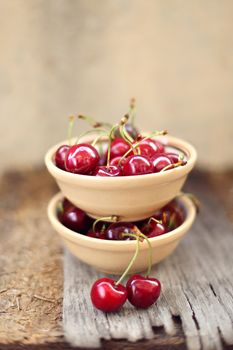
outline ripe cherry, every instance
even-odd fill
[[[101,239],[106,239],[106,235],[105,231],[97,230],[93,231],[92,227],[87,233],[88,238],[89,237]]]
[[[169,158],[172,163],[173,164],[177,163],[180,159],[178,154],[173,152],[167,152],[163,154],[165,156]]]
[[[71,147],[67,153],[66,160],[65,159],[66,168],[68,171],[73,173],[80,174],[90,174],[92,170],[96,167],[99,161],[99,155],[96,149],[91,145],[82,143],[83,144],[78,144]]]
[[[70,146],[66,145],[61,145],[57,150],[55,154],[55,162],[56,166],[63,170],[66,170],[65,163],[65,161],[67,153],[70,148]]]
[[[127,158],[123,158],[122,160],[122,157],[118,156],[120,157],[116,157],[110,160],[110,165],[117,166],[119,165],[119,161],[120,162],[120,166],[124,166],[123,165],[125,162]]]
[[[155,154],[160,153],[162,149],[164,152],[164,148],[162,144],[158,141],[148,138],[148,139],[142,140],[139,145],[138,147],[140,150],[140,154],[148,157],[149,158],[153,157]]]
[[[134,175],[140,175],[153,173],[154,168],[152,163],[147,157],[139,155],[134,155],[127,158],[122,167],[122,169],[123,175],[127,176]]]
[[[107,228],[106,233],[106,239],[113,240],[126,240],[135,239],[131,237],[124,236],[124,234],[135,234],[137,231],[138,230],[136,226],[132,223],[126,222],[115,222],[117,223],[113,223]]]
[[[131,276],[127,282],[126,289],[127,287],[128,298],[129,302],[133,305],[138,308],[144,308],[144,309],[149,307],[153,304],[155,303],[159,296],[161,291],[161,285],[159,280],[154,278],[144,277],[140,275],[136,274],[136,275]]]
[[[120,176],[122,175],[122,171],[120,167],[115,165],[116,166],[113,165],[109,166],[100,166],[96,167],[96,168],[92,174],[92,175],[96,176],[107,177],[113,177]]]
[[[157,154],[159,155],[154,155],[151,159],[152,164],[153,162],[154,172],[159,172],[166,167],[172,164],[171,160],[166,156],[165,155]]]
[[[124,155],[130,148],[130,146],[123,138],[117,137],[119,138],[114,139],[111,144],[110,154],[110,158],[112,159],[116,157],[120,157]]]
[[[162,223],[156,222],[152,220],[151,219],[150,223],[147,223],[143,225],[141,229],[142,233],[144,233],[148,238],[152,238],[157,236],[165,234],[167,231],[165,225]]]
[[[91,299],[94,306],[102,311],[107,312],[113,312],[119,310],[127,300],[127,291],[125,287],[123,285],[119,284],[117,285],[114,280],[113,280],[109,278],[101,278],[94,283],[91,290]]]
[[[76,232],[81,233],[85,233],[88,225],[88,218],[86,214],[82,210],[78,208],[73,205],[69,205],[71,206],[67,206],[59,215],[59,218],[62,224],[68,228]]]

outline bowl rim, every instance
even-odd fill
[[[66,182],[84,184],[93,187],[97,185],[110,186],[114,183],[115,184],[123,185],[127,183],[136,181],[138,186],[138,181],[142,182],[145,184],[152,181],[153,183],[157,182],[166,182],[172,179],[178,178],[183,176],[191,171],[196,161],[197,157],[197,153],[195,149],[191,144],[184,140],[170,135],[164,135],[166,136],[155,137],[152,139],[158,139],[162,140],[165,146],[169,146],[174,147],[178,149],[185,154],[188,158],[187,162],[185,165],[163,172],[133,176],[105,177],[98,177],[87,175],[77,174],[68,172],[61,169],[57,167],[54,163],[53,158],[54,154],[58,147],[64,144],[68,144],[67,139],[53,146],[46,152],[44,160],[47,167],[50,173],[57,178],[61,180]],[[85,137],[80,140],[83,141],[89,141],[93,139],[89,137]]]
[[[57,192],[51,199],[48,204],[47,211],[48,217],[52,225],[57,232],[65,239],[78,244],[78,242],[83,245],[88,246],[93,248],[94,243],[95,249],[106,250],[131,250],[135,249],[136,241],[115,241],[98,239],[84,235],[85,234],[78,233],[68,228],[61,223],[58,219],[56,211],[57,211],[57,204],[64,196],[61,192]],[[155,237],[149,239],[152,245],[152,247],[154,243],[157,246],[169,244],[173,241],[178,239],[185,235],[191,226],[196,216],[196,208],[192,200],[188,197],[184,195],[178,195],[175,199],[182,205],[186,212],[186,216],[185,219],[181,225],[175,229],[163,235]],[[140,249],[147,249],[148,247],[147,242],[144,240],[141,244]]]

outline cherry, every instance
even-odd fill
[[[144,277],[140,275],[136,274],[136,275],[131,276],[127,282],[126,287],[128,295],[128,299],[131,304],[138,308],[145,308],[143,309],[150,307],[151,305],[155,303],[159,296],[161,291],[161,285],[159,280],[154,278]]]
[[[67,198],[64,198],[62,202],[62,207],[64,211],[70,208],[70,207],[74,207],[74,203],[73,205]]]
[[[79,233],[85,233],[87,228],[88,222],[88,218],[85,213],[80,209],[74,206],[75,205],[71,205],[66,207],[62,213],[60,213],[59,218],[62,224],[68,228]]]
[[[151,159],[152,164],[153,162],[154,172],[159,172],[164,168],[172,164],[171,160],[166,156],[162,154],[156,154],[158,155],[154,155]]]
[[[124,162],[125,164],[126,158],[121,159],[123,158],[119,156],[118,157],[112,158],[110,161],[110,165],[117,166],[118,166],[118,165],[120,161],[120,166],[123,166]]]
[[[178,154],[176,153],[171,152],[167,152],[163,154],[165,156],[169,158],[172,163],[173,164],[177,163],[180,159]]]
[[[119,166],[113,165],[109,165],[111,166],[100,166],[96,167],[96,168],[92,174],[92,175],[97,176],[108,177],[112,177],[121,176],[122,174],[121,168]]]
[[[87,233],[87,236],[90,237],[100,239],[106,239],[106,235],[105,231],[97,230],[93,231],[92,227]]]
[[[123,175],[127,176],[134,175],[140,175],[153,173],[154,168],[152,163],[147,157],[139,155],[134,155],[127,158],[122,167],[122,169]]]
[[[140,150],[140,154],[148,157],[149,158],[150,158],[155,155],[155,154],[160,153],[164,151],[164,148],[162,144],[158,141],[148,138],[149,139],[142,140],[139,145],[138,147]]]
[[[122,138],[118,137],[119,138],[116,138],[112,141],[111,146],[110,153],[110,157],[111,159],[117,157],[122,156],[130,149],[130,145]]]
[[[122,285],[120,284],[116,284],[115,281],[109,278],[101,278],[94,283],[91,290],[91,299],[94,306],[102,311],[107,312],[113,312],[119,310],[127,300],[127,292],[126,288]]]
[[[111,224],[106,231],[106,239],[113,240],[127,240],[134,239],[134,238],[126,236],[123,235],[128,234],[134,234],[138,231],[137,227],[133,223],[125,222],[117,222]]]
[[[167,231],[165,225],[163,223],[159,223],[152,220],[151,221],[150,223],[146,223],[141,229],[142,233],[144,233],[148,238],[152,238],[157,236],[165,234]]]
[[[81,143],[70,147],[69,151],[67,152],[66,161],[65,159],[66,168],[68,171],[73,173],[80,174],[90,174],[90,173],[97,165],[99,161],[99,155],[97,151],[92,145],[88,144]]]
[[[65,161],[67,153],[70,148],[70,146],[66,145],[61,145],[57,150],[55,154],[55,162],[56,166],[63,170],[66,170],[65,163]]]

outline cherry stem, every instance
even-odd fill
[[[75,116],[70,116],[69,119],[68,135],[68,140],[70,147],[72,144],[71,140],[72,138],[72,134],[74,126],[75,120]]]
[[[165,130],[161,131],[156,131],[152,133],[152,134],[145,137],[141,140],[132,145],[132,147],[123,155],[119,161],[118,165],[120,165],[123,159],[127,157],[130,152],[137,148],[140,144],[142,142],[152,137],[158,136],[161,135],[166,135],[167,133],[167,131]]]
[[[152,246],[150,241],[147,236],[140,232],[140,236],[144,238],[146,241],[148,245],[148,268],[147,272],[146,277],[150,277],[149,276],[151,272],[152,264]]]
[[[155,223],[160,224],[163,222],[160,220],[158,220],[153,217],[150,217],[148,221],[148,224],[152,223],[150,222],[152,221],[157,222]]]
[[[168,165],[163,168],[160,172],[164,172],[164,171],[172,169],[177,167],[181,165],[185,165],[184,164],[183,160],[178,161],[177,163],[171,164]]]
[[[107,135],[107,131],[106,133],[104,132],[100,134],[102,134],[103,135],[98,135],[94,140],[92,143],[92,146],[95,146],[103,136]]]
[[[137,234],[123,234],[123,236],[128,237],[132,237],[136,238],[137,242],[136,250],[128,266],[125,270],[121,276],[117,281],[115,284],[116,285],[120,284],[122,281],[126,276],[130,270],[137,258],[139,252],[139,248],[140,236]]]
[[[87,131],[83,133],[76,139],[75,144],[77,144],[80,140],[81,138],[85,136],[93,133],[97,133],[99,132],[105,134],[107,133],[107,130],[103,129],[102,129],[98,128],[100,129],[95,129]]]
[[[130,108],[129,113],[131,118],[131,122],[134,126],[135,118],[135,114],[136,116],[135,110],[136,110],[135,106],[136,102],[135,98],[131,98],[130,103]]]
[[[111,145],[113,132],[116,131],[114,130],[120,126],[117,124],[115,124],[115,126],[114,124],[110,130],[108,138],[109,137],[108,149],[107,158],[107,167],[109,167],[110,161]]]
[[[127,122],[129,118],[128,114],[127,116],[126,114],[120,121],[118,124],[113,125],[111,129],[110,128],[109,137],[108,151],[107,156],[107,167],[109,167],[110,161],[111,145],[112,140],[112,136],[114,132],[118,127],[119,131],[121,131],[121,127],[125,125]]]
[[[96,219],[92,226],[93,231],[95,232],[97,223],[103,221],[117,222],[118,221],[118,217],[113,215],[113,216],[104,217]]]
[[[134,140],[131,137],[128,133],[126,129],[125,130],[125,125],[121,125],[123,126],[119,126],[121,127],[119,128],[121,137],[129,144],[130,148],[131,149],[132,149],[133,143]],[[134,154],[136,153],[135,149],[133,149]]]
[[[96,120],[89,116],[79,115],[78,118],[83,120],[87,122],[94,128],[103,127],[101,126],[111,127],[111,124],[103,122],[97,122]]]

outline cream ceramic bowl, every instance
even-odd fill
[[[110,216],[114,215],[119,216],[121,221],[137,221],[149,217],[158,209],[162,207],[173,199],[180,191],[186,179],[188,174],[194,166],[197,156],[194,147],[182,140],[171,136],[163,136],[161,140],[165,145],[179,150],[184,153],[187,160],[187,164],[164,172],[135,176],[124,176],[111,178],[109,177],[97,177],[70,173],[62,170],[57,167],[54,162],[54,155],[58,147],[62,144],[66,144],[67,140],[54,146],[48,151],[45,157],[45,162],[49,171],[55,179],[64,196],[68,198],[72,203],[83,210],[90,216],[96,218]],[[91,141],[86,138],[85,140]]]
[[[136,245],[136,241],[117,241],[103,240],[89,237],[75,232],[65,227],[57,218],[57,209],[59,201],[63,198],[63,194],[59,193],[51,199],[51,200],[48,206],[48,216],[51,223],[54,228],[59,234],[67,247],[77,258],[98,270],[110,274],[121,274],[127,266],[135,251]],[[179,205],[183,207],[185,214],[185,220],[178,228],[166,234],[150,239],[152,247],[152,262],[155,264],[161,261],[170,255],[178,245],[181,239],[188,231],[192,225],[196,215],[196,210],[192,201],[183,195],[178,198]],[[146,241],[140,243],[140,251],[136,261],[130,273],[140,272],[146,270],[148,266],[148,246]]]

